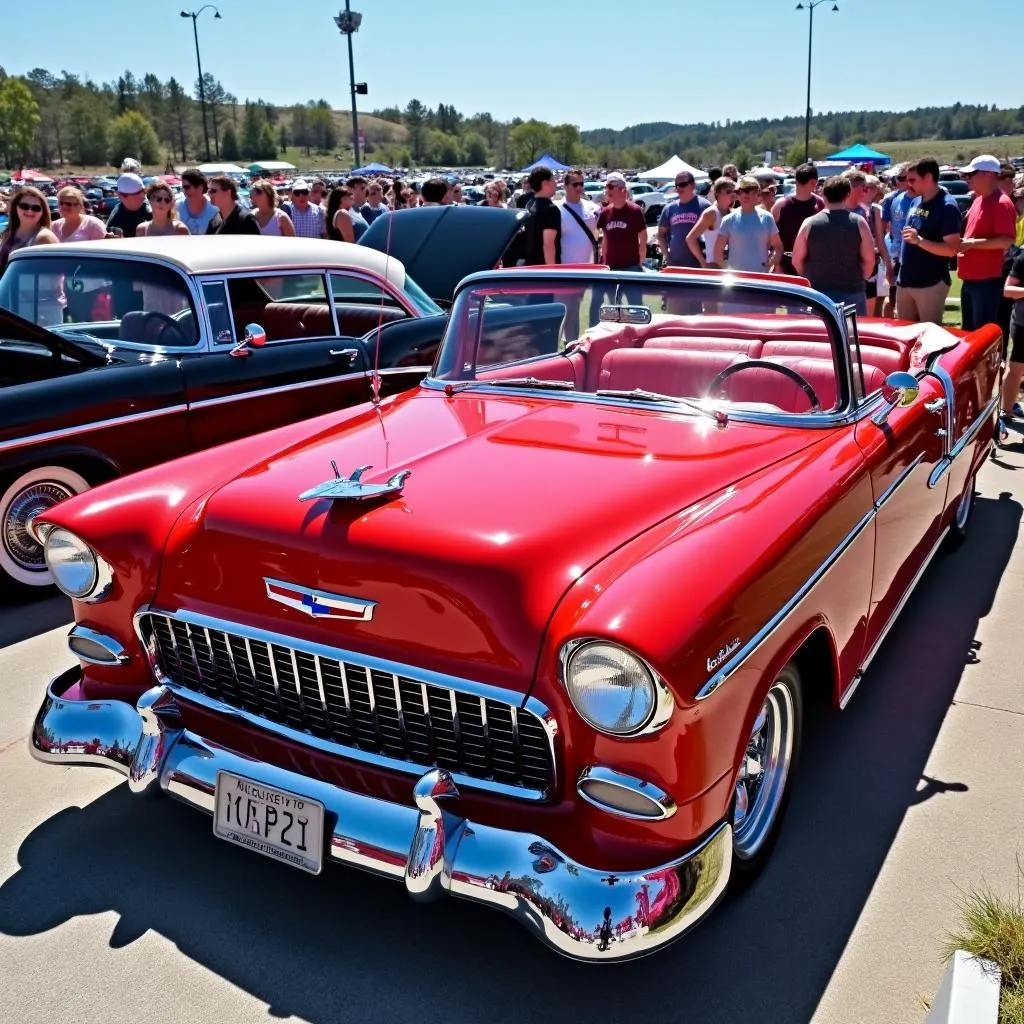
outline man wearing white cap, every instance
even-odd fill
[[[134,239],[139,224],[152,219],[152,213],[145,196],[145,187],[141,178],[136,173],[123,173],[118,177],[117,188],[119,202],[108,218],[106,225],[108,233]]]
[[[298,178],[291,185],[291,201],[281,205],[291,218],[297,237],[314,238],[327,238],[325,210],[322,206],[310,202],[310,184],[303,178]]]
[[[998,322],[999,305],[1003,290],[1003,260],[1007,248],[1015,242],[1016,211],[1012,200],[1001,191],[998,184],[1000,161],[992,155],[981,155],[973,159],[967,166],[960,169],[975,197],[967,213],[957,261],[957,272],[962,282],[961,299],[962,326],[964,330],[975,330],[985,324]]]

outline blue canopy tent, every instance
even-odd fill
[[[390,174],[394,173],[393,169],[387,166],[377,162],[372,162],[362,167],[354,169],[350,174],[354,175],[383,174]]]
[[[519,174],[527,174],[533,170],[540,167],[544,167],[554,171],[565,171],[569,170],[569,166],[558,161],[548,153],[545,153],[533,163],[520,171]]]
[[[886,166],[891,163],[891,158],[887,155],[878,152],[863,144],[855,144],[842,151],[833,154],[826,159],[830,161],[848,161],[852,163],[871,163]]]

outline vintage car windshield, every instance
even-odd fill
[[[488,385],[506,388],[523,387],[552,394],[591,395],[603,400],[674,401],[684,411],[695,406],[731,412],[814,415],[838,411],[850,404],[849,374],[841,370],[844,342],[834,322],[798,288],[789,293],[752,283],[736,286],[666,274],[620,276],[608,272],[574,273],[539,278],[518,271],[464,288],[458,295],[431,380],[464,388]],[[866,386],[857,372],[853,385],[854,399],[881,386],[881,380],[871,372]]]
[[[195,345],[199,337],[192,301],[184,278],[173,269],[151,262],[67,254],[54,245],[54,253],[12,260],[0,281],[0,306],[40,326],[71,331],[111,343],[126,342],[156,347],[183,348]]]

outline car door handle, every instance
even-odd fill
[[[329,350],[330,358],[345,359],[351,364],[357,357],[360,351],[355,348],[348,348],[344,349],[335,349]]]
[[[931,413],[941,413],[946,407],[946,398],[940,397],[924,404],[924,408]]]

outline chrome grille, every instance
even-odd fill
[[[248,712],[257,717],[296,729],[346,749],[384,756],[422,768],[439,767],[473,778],[542,793],[550,788],[553,776],[551,745],[539,716],[506,702],[282,644],[157,613],[145,613],[140,620],[140,629],[164,675],[178,686]]]

